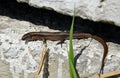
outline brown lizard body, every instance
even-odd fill
[[[64,40],[69,39],[69,33],[67,32],[30,32],[26,34],[22,37],[22,40],[33,40],[31,41],[38,40],[46,40],[44,41],[49,40],[54,41],[61,40],[59,41],[64,42]],[[100,71],[100,73],[103,73],[104,63],[105,65],[105,59],[108,53],[108,47],[105,41],[100,37],[93,35],[92,35],[88,33],[74,33],[73,35],[73,39],[90,38],[88,37],[90,37],[98,41],[103,45],[104,51],[103,58],[102,59],[102,63]]]

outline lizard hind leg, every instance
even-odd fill
[[[62,40],[55,45],[61,44],[61,48],[63,43],[64,43],[65,39]]]

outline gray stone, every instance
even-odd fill
[[[0,78],[33,78],[35,75],[36,71],[37,71],[40,59],[40,55],[42,51],[42,46],[43,42],[41,41],[34,41],[30,42],[27,44],[26,45],[24,40],[23,42],[21,39],[22,35],[28,32],[39,31],[52,31],[54,30],[50,29],[47,27],[39,25],[36,25],[30,22],[16,19],[5,16],[0,16],[0,32],[3,32],[1,33],[0,34]],[[103,48],[100,43],[99,44],[96,40],[92,40],[91,44],[90,41],[91,41],[91,38],[87,38],[89,39],[82,39],[80,40],[74,39],[74,44],[73,42],[75,55],[80,52],[81,52],[81,48],[82,49],[90,43],[89,45],[85,50],[84,49],[82,54],[77,61],[76,67],[81,77],[82,78],[89,77],[94,75],[98,73],[100,68],[102,55],[103,53]],[[48,39],[47,44],[47,48],[49,49],[48,54],[49,52],[48,61],[48,67],[46,67],[49,73],[49,74],[48,78],[69,78],[68,54],[68,50],[69,40],[66,40],[64,44],[63,44],[61,48],[61,45],[55,45],[60,41],[49,41]],[[107,57],[107,61],[105,67],[105,73],[111,71],[120,69],[120,55],[120,45],[115,43],[108,42],[109,49],[109,53]],[[43,74],[40,74],[41,78],[42,78]],[[45,72],[43,71],[42,71],[43,73]]]
[[[84,19],[87,19],[95,21],[99,21],[106,22],[114,24],[118,26],[120,26],[120,8],[119,10],[120,6],[119,7],[120,3],[120,0],[111,0],[113,1],[109,0],[16,0],[19,2],[25,2],[29,4],[31,6],[33,6],[39,8],[45,8],[50,10],[54,10],[55,11],[63,14],[70,15],[72,16],[74,11],[74,5],[75,7],[76,14],[75,15],[80,17]]]

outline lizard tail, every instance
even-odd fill
[[[105,60],[108,53],[108,47],[105,41],[100,37],[93,35],[92,38],[98,41],[103,45],[104,51],[103,55],[102,62],[99,74],[102,73],[103,75],[104,64],[105,66]]]

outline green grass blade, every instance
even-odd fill
[[[73,14],[72,24],[71,25],[70,34],[70,38],[69,51],[69,55],[72,62],[74,65],[74,59],[73,46],[72,40],[73,38],[73,29],[75,17]]]
[[[71,60],[69,61],[70,67],[70,68],[72,71],[71,70],[72,76],[70,74],[71,78],[78,78],[77,75],[76,70],[75,72],[75,68]]]
[[[68,55],[69,59],[69,64],[70,74],[70,78],[78,78],[77,75],[76,70],[75,72],[74,62],[74,58],[73,45],[72,41],[73,37],[73,29],[75,17],[75,16],[74,14],[72,21],[70,32],[70,38],[69,51]],[[74,13],[75,15],[75,12]]]

